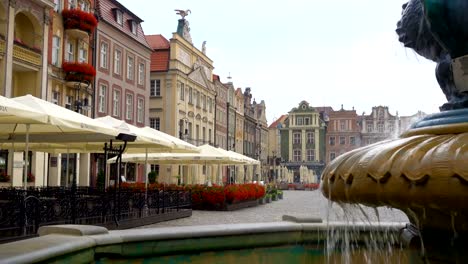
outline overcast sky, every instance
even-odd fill
[[[214,73],[220,75],[222,82],[227,82],[229,73],[236,88],[251,87],[256,102],[265,101],[268,124],[306,99],[312,106],[331,106],[338,111],[343,103],[345,109],[350,109],[354,106],[358,114],[370,113],[372,106],[387,105],[392,114],[411,115],[421,110],[427,113],[438,112],[438,107],[446,101],[438,85],[434,74],[435,64],[419,56],[399,43],[395,32],[396,24],[400,17],[402,5],[406,0],[256,0],[175,0],[165,1],[143,0],[119,0],[122,4],[142,19],[145,34],[161,34],[169,39],[176,30],[179,17],[173,9],[190,9],[192,13],[186,17],[190,24],[193,44],[201,50],[202,41],[207,41],[207,54],[214,62]]]

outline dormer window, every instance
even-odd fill
[[[123,25],[123,15],[122,11],[118,9],[114,9],[116,22],[120,25]]]
[[[130,26],[132,34],[137,35],[137,24],[134,20],[130,20]]]

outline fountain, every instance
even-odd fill
[[[440,107],[441,112],[429,116],[414,124],[410,130],[401,135],[398,139],[385,141],[357,149],[340,156],[327,166],[322,175],[322,193],[329,199],[337,202],[358,203],[374,207],[387,206],[399,209],[406,213],[411,223],[401,232],[401,237],[412,247],[421,249],[424,259],[429,262],[460,263],[468,256],[465,249],[468,244],[468,28],[468,0],[411,0],[403,6],[402,19],[398,22],[396,31],[400,42],[420,55],[437,63],[436,72],[437,80],[448,101]]]

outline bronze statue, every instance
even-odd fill
[[[179,9],[175,9],[177,15],[181,15],[182,19],[186,19],[185,18],[189,13],[191,13],[191,10],[190,9],[184,10]]]
[[[468,16],[464,15],[468,8],[468,1],[462,0],[411,0],[403,5],[402,18],[397,24],[396,31],[399,37],[399,41],[403,43],[405,47],[411,48],[420,55],[437,63],[436,72],[436,77],[439,84],[446,97],[448,102],[439,108],[443,111],[468,107],[468,87],[464,78],[463,65],[467,68],[465,56],[468,54],[468,25]],[[462,64],[462,69],[457,71],[457,65]]]

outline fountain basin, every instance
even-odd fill
[[[383,141],[343,154],[326,167],[322,175],[322,191],[325,197],[338,202],[359,203],[374,207],[379,206],[388,206],[399,209],[406,213],[411,222],[417,226],[421,231],[428,230],[436,232],[449,231],[450,235],[468,232],[468,110],[456,110],[431,115],[414,125],[412,129],[402,135],[398,139]]]
[[[419,263],[418,251],[404,250],[397,240],[404,224],[400,223],[356,223],[352,226],[345,223],[309,223],[275,222],[267,223],[175,227],[155,228],[108,231],[101,227],[70,225],[46,227],[41,228],[40,237],[6,244],[0,245],[0,259],[5,263],[57,262],[72,263],[142,263],[143,260],[152,263],[166,263],[169,259],[171,263],[324,263],[328,260],[332,263],[340,263],[344,260],[350,260],[354,263],[365,263],[365,259],[374,259],[377,264],[381,259],[391,263]],[[349,239],[349,247],[339,241]],[[366,245],[379,245],[383,247],[366,247]],[[390,244],[392,250],[385,254]]]

